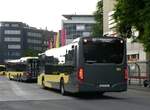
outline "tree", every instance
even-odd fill
[[[92,30],[92,34],[94,37],[98,37],[103,36],[103,0],[99,0],[101,1],[98,1],[97,6],[97,8],[95,12],[94,11],[94,16],[96,23],[95,25],[94,23]]]
[[[26,57],[29,56],[34,57],[38,56],[38,53],[42,53],[40,51],[31,49],[28,49],[24,50],[24,51],[22,56]]]
[[[114,19],[116,20],[117,24],[117,31],[122,37],[126,38],[135,37],[133,36],[131,31],[132,27],[139,31],[139,35],[136,39],[143,44],[144,47],[146,52],[150,52],[150,31],[149,33],[150,25],[150,0],[116,0],[117,4],[116,2],[115,8]]]

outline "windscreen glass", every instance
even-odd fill
[[[120,39],[94,39],[88,40],[84,39],[83,42],[83,54],[85,63],[114,63],[118,64],[122,63],[124,55],[124,41]]]

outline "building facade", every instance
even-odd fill
[[[89,36],[91,36],[92,30],[92,26],[96,23],[94,19],[94,16],[92,15],[64,15],[62,16],[67,19],[63,20],[62,21],[62,28],[65,29],[66,35],[66,44],[70,43],[72,40],[78,37]]]
[[[127,39],[127,53],[129,76],[129,83],[131,83],[142,84],[142,80],[143,81],[148,78],[150,78],[150,69],[149,65],[150,65],[149,61],[147,61],[147,57],[146,52],[145,52],[142,44],[137,42],[132,43],[133,39],[129,38],[131,39]],[[116,29],[115,29],[117,24],[113,18],[114,10],[114,6],[116,2],[115,0],[103,0],[103,28],[104,32],[102,33],[107,34],[113,36],[117,36]],[[133,35],[138,36],[138,31],[136,30],[132,30],[133,34],[132,32]]]
[[[116,2],[115,0],[103,0],[103,30],[104,32],[102,33],[107,34],[115,34],[116,33],[115,30],[115,26],[116,24],[114,20],[112,15],[113,15],[114,12],[113,9]]]
[[[0,63],[2,63],[6,60],[11,59],[16,59],[21,57],[25,55],[28,50],[30,50],[34,52],[41,52],[45,50],[46,50],[48,39],[49,41],[49,36],[48,36],[50,32],[46,30],[43,30],[28,26],[27,24],[20,22],[0,22]],[[45,34],[46,33],[48,34]],[[44,43],[45,42],[47,43]]]
[[[103,30],[104,32],[102,33],[110,35],[115,36],[117,35],[116,31],[115,27],[116,29],[116,23],[114,19],[113,18],[114,10],[114,6],[116,2],[116,0],[103,0]],[[137,43],[131,43],[132,41],[132,39],[127,39],[127,51],[128,61],[146,61],[146,52],[145,54],[144,49],[142,45],[143,44]]]

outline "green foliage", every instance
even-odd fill
[[[139,31],[139,35],[136,39],[144,45],[145,51],[150,52],[150,31],[149,33],[150,27],[150,0],[116,0],[115,10],[114,19],[116,20],[117,24],[117,30],[120,35],[125,38],[129,37],[127,38],[133,37],[132,34],[131,30],[132,28],[133,27]]]
[[[96,22],[97,23],[93,25],[92,31],[92,35],[95,37],[99,37],[103,36],[103,1],[101,0],[99,2],[98,0],[97,7],[97,8],[95,12],[94,13],[94,17]]]
[[[31,49],[28,49],[24,50],[24,51],[22,56],[25,57],[29,56],[34,57],[38,56],[38,53],[40,53],[40,51]]]

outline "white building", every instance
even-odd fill
[[[95,24],[94,16],[92,15],[64,15],[62,16],[67,19],[63,20],[62,21],[62,28],[66,30],[66,44],[67,44],[73,41],[73,39],[78,38],[76,37],[91,36],[92,28],[93,24]]]

